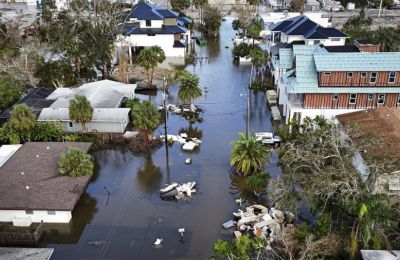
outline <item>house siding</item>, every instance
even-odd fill
[[[400,87],[400,72],[396,72],[395,79],[394,83],[389,83],[389,72],[377,72],[377,79],[375,83],[370,83],[371,72],[365,72],[366,76],[362,79],[361,74],[363,72],[356,71],[358,72],[353,72],[352,71],[353,75],[350,79],[347,75],[348,72],[331,72],[328,75],[322,72],[318,73],[319,86],[322,87],[326,86],[327,87],[350,87],[348,86],[355,87]]]
[[[42,221],[45,223],[69,223],[72,217],[71,212],[72,211],[55,211],[55,214],[49,215],[47,210],[33,210],[33,214],[26,214],[26,210],[0,210],[0,222],[13,222],[13,219],[20,218],[30,218],[32,222],[36,223],[40,223]]]
[[[362,93],[357,94],[357,96],[355,104],[350,104],[349,102],[350,94],[344,93],[339,94],[338,100],[333,100],[333,94],[320,94],[312,93],[310,94],[304,94],[303,108],[322,109],[368,109],[375,108],[382,105],[377,105],[378,99],[378,94],[373,94],[372,100],[368,100],[368,94]],[[385,102],[383,105],[391,108],[398,107],[397,101],[399,94],[386,94],[385,98]]]

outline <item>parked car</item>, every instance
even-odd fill
[[[267,90],[266,93],[267,98],[268,102],[270,105],[274,105],[277,104],[277,94],[275,90]]]
[[[278,145],[280,144],[282,140],[279,136],[275,135],[272,134],[274,133],[268,132],[258,132],[260,133],[255,133],[256,139],[258,141],[262,142],[263,144]]]

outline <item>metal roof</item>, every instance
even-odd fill
[[[124,97],[133,98],[136,87],[136,84],[125,84],[109,80],[103,80],[99,81],[88,83],[75,88],[59,88],[55,90],[52,94],[47,97],[48,100],[55,100],[53,104],[49,107],[54,108],[68,108],[70,100],[74,98],[75,95],[81,95],[86,97],[94,108],[114,108],[119,107],[121,102]]]
[[[130,108],[95,108],[93,114],[91,122],[124,122],[127,117],[129,116]],[[71,121],[69,117],[69,108],[44,108],[38,117],[38,121]]]
[[[293,51],[292,49],[280,48],[279,51],[279,68],[284,69],[288,69],[292,68],[293,64]]]
[[[315,54],[314,57],[317,71],[321,72],[326,71],[326,72],[337,71],[400,71],[400,52],[380,52],[376,53],[364,52],[357,53],[331,53],[320,55],[322,54]]]

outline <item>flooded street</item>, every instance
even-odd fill
[[[99,150],[93,153],[98,163],[96,173],[74,211],[71,223],[64,225],[47,225],[47,231],[41,246],[55,248],[53,259],[206,259],[212,255],[212,245],[219,238],[231,238],[231,233],[223,231],[220,224],[231,218],[232,212],[238,208],[235,202],[237,195],[232,187],[229,171],[229,164],[231,141],[237,139],[238,131],[246,132],[246,101],[247,83],[249,79],[250,66],[237,66],[232,61],[232,37],[234,33],[231,27],[231,19],[222,23],[220,40],[210,41],[208,46],[200,48],[196,46],[198,61],[196,66],[191,65],[186,68],[200,77],[200,85],[203,90],[203,97],[193,102],[204,110],[202,114],[204,122],[191,124],[181,116],[169,114],[168,123],[169,134],[178,134],[180,130],[196,132],[203,142],[198,149],[191,153],[184,152],[178,142],[169,147],[169,163],[167,164],[165,146],[160,147],[149,156],[134,153],[123,147],[115,147]],[[272,130],[269,112],[266,105],[264,93],[260,92],[251,95],[250,118],[250,128],[252,132]],[[159,190],[165,183],[196,181],[198,190],[191,200],[165,201],[160,199]],[[177,104],[177,87],[173,86],[170,92],[168,103]],[[150,98],[157,105],[162,105],[162,92]],[[162,247],[156,248],[153,244],[158,237],[163,239]],[[185,228],[184,241],[180,240],[179,228]],[[154,135],[164,134],[163,125],[160,125]],[[189,156],[194,162],[189,166],[184,163]],[[270,169],[272,176],[278,169]]]

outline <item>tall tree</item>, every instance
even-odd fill
[[[233,142],[233,146],[231,150],[231,157],[230,164],[235,167],[236,171],[246,176],[256,173],[260,172],[262,170],[269,159],[270,155],[270,152],[268,148],[264,146],[261,142],[257,141],[255,136],[253,135],[246,137],[243,133],[239,133],[239,140]]]
[[[69,118],[74,121],[81,124],[82,126],[82,132],[86,132],[86,124],[91,121],[93,116],[94,110],[91,104],[87,99],[85,96],[76,95],[73,99],[70,100],[69,107]]]
[[[193,74],[186,70],[185,70],[181,72],[181,73],[178,80],[180,82],[178,94],[178,98],[184,102],[191,103],[191,101],[198,98],[202,96],[202,91],[199,87],[199,78],[198,76]]]
[[[13,129],[17,132],[18,132],[20,136],[26,136],[27,141],[30,141],[31,131],[34,127],[36,123],[36,118],[31,109],[27,105],[23,103],[24,104],[20,104],[16,105],[11,113],[10,124]]]
[[[170,0],[170,3],[173,10],[178,12],[182,14],[184,13],[185,9],[189,8],[190,6],[190,0]]]
[[[143,101],[141,102],[134,102],[132,108],[131,112],[133,121],[133,125],[142,132],[146,134],[147,138],[146,139],[148,143],[152,138],[152,132],[160,123],[160,114],[155,106],[149,101]]]
[[[304,11],[304,7],[306,3],[306,0],[291,0],[290,3],[290,7],[291,11],[296,12],[302,12]]]
[[[140,66],[147,70],[148,84],[148,86],[151,86],[152,84],[154,72],[154,68],[156,67],[158,63],[161,63],[166,59],[164,51],[158,46],[152,46],[152,47],[141,50],[137,57]]]
[[[207,37],[211,38],[215,38],[219,35],[219,31],[221,24],[222,16],[220,11],[218,7],[214,7],[207,4],[204,8],[204,15],[203,19],[204,23],[204,29],[207,35]]]
[[[265,65],[267,61],[267,53],[260,48],[259,46],[253,45],[250,49],[249,54],[252,64],[250,76],[250,86],[251,86],[253,79],[253,71],[256,70],[256,74],[257,74],[261,66]]]
[[[22,82],[18,80],[11,76],[7,76],[3,77],[0,77],[0,112],[2,112],[7,109],[19,99],[23,91]]]

